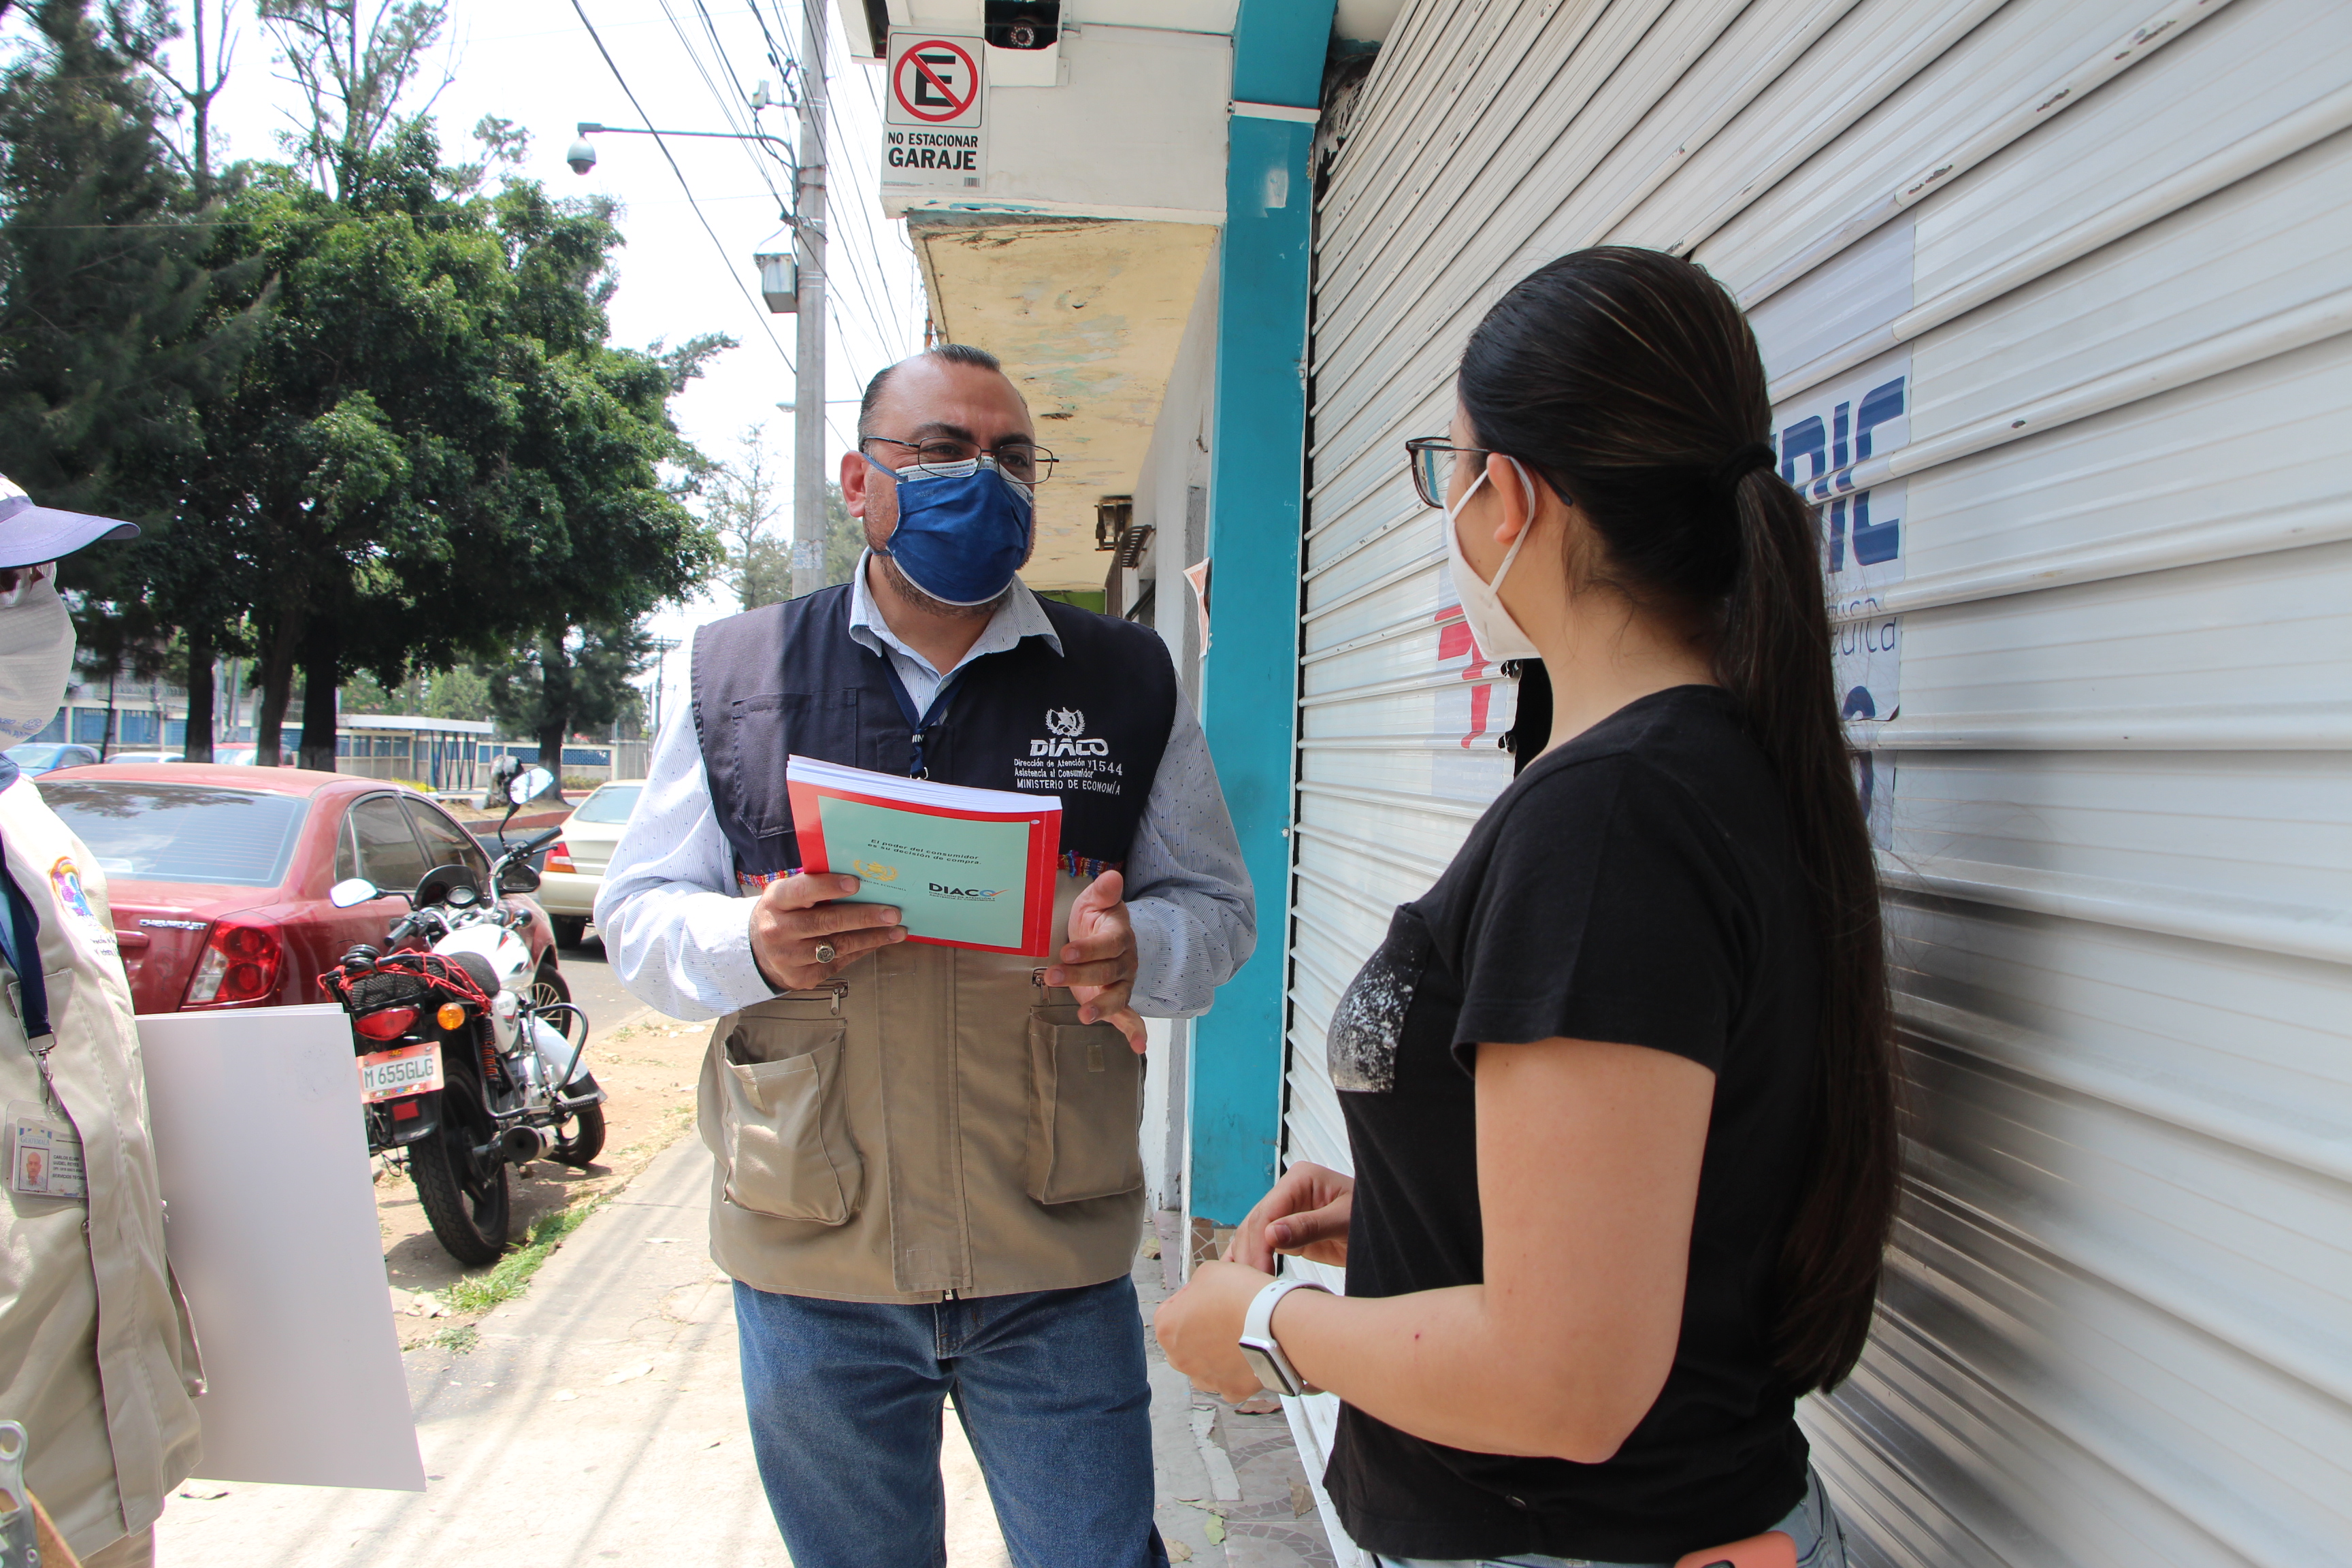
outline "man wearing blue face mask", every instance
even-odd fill
[[[715,1156],[711,1254],[734,1279],[746,1395],[759,1469],[795,1568],[944,1562],[940,1422],[950,1394],[982,1465],[1013,1560],[1027,1568],[1142,1568],[1168,1561],[1153,1523],[1149,1395],[1139,1310],[1129,1278],[1146,1204],[1138,1141],[1145,1015],[1203,1012],[1255,939],[1251,889],[1203,739],[1159,638],[1145,627],[1038,598],[1016,578],[1034,545],[1034,490],[1051,472],[1018,391],[984,351],[943,344],[881,373],[868,387],[841,487],[868,543],[851,583],[700,627],[692,650],[690,712],[664,727],[639,804],[611,862],[595,912],[610,958],[631,991],[675,1016],[721,1016],[702,1073],[701,1130]],[[835,902],[856,879],[800,873],[784,773],[788,753],[973,786],[1055,793],[1064,819],[1055,951],[1019,956],[904,942],[889,907]]]

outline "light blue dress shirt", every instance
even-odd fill
[[[717,1017],[773,995],[751,952],[750,920],[753,900],[737,895],[732,853],[712,809],[690,708],[683,704],[660,728],[642,794],[608,866],[594,910],[608,957],[625,988],[671,1017]],[[1125,867],[1127,899],[1139,961],[1130,1005],[1141,1015],[1178,1017],[1206,1012],[1219,985],[1251,954],[1255,932],[1252,887],[1202,730],[1180,687],[1171,732]],[[849,630],[854,639],[889,660],[919,711],[926,709],[947,676],[893,634],[870,599],[862,556],[853,582]],[[1035,595],[1018,581],[955,669],[1040,636],[1059,654],[1061,644]]]

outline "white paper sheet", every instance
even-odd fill
[[[167,1252],[194,1313],[209,1390],[198,1402],[205,1447],[198,1475],[227,1480],[423,1491],[425,1482],[387,1288],[350,1027],[340,1006],[319,1005],[140,1016],[138,1020],[163,1192],[168,1205]]]

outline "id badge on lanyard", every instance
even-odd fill
[[[56,1096],[47,1058],[56,1042],[48,1014],[46,984],[39,955],[37,915],[0,861],[0,884],[5,884],[5,910],[0,910],[8,926],[8,955],[19,976],[12,998],[41,1079],[43,1103],[10,1102],[0,1137],[5,1142],[10,1189],[24,1196],[81,1200],[87,1194],[81,1140]]]
[[[87,1196],[81,1140],[62,1112],[18,1100],[8,1104],[5,1127],[9,1185],[14,1192],[24,1196],[75,1200]]]

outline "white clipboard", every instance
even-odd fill
[[[391,1307],[362,1112],[358,1068],[348,1018],[340,1006],[326,1005],[139,1016],[152,1136],[168,1215],[167,1251],[195,1321],[208,1391],[198,1401],[204,1450],[196,1473],[210,1479],[421,1491],[426,1484]]]

